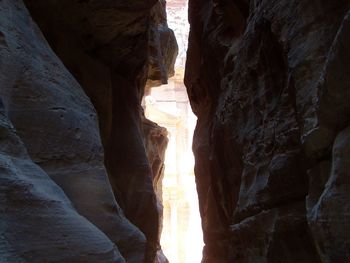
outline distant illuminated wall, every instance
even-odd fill
[[[194,160],[191,148],[193,132],[196,119],[191,110],[185,88],[181,80],[172,78],[167,85],[151,89],[150,95],[145,98],[146,117],[156,122],[167,129],[169,133],[169,140],[168,147],[166,152],[164,177],[163,182],[163,204],[164,208],[163,231],[161,241],[162,248],[165,254],[169,259],[171,263],[191,263],[200,262],[203,243],[197,196],[193,169],[194,167]]]
[[[192,140],[196,119],[191,109],[185,86],[183,83],[189,28],[187,17],[188,4],[186,0],[167,0],[168,25],[174,30],[179,47],[179,53],[175,67],[175,76],[169,80],[167,85],[150,89],[149,95],[145,99],[145,111],[146,117],[166,128],[169,134],[169,141],[165,158],[165,166],[163,184],[163,230],[161,240],[162,249],[171,263],[200,263],[202,256],[203,241],[194,173],[194,159],[192,151]]]

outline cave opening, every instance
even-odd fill
[[[196,117],[192,111],[184,82],[184,75],[189,31],[189,27],[187,15],[188,5],[188,0],[168,0],[166,5],[168,24],[170,28],[174,30],[178,45],[178,54],[175,65],[175,75],[168,80],[168,84],[158,87],[150,88],[144,98],[144,107],[146,117],[161,126],[167,128],[168,140],[168,144],[165,155],[164,177],[162,183],[163,224],[161,238],[161,244],[163,252],[171,263],[186,263],[201,262],[203,243],[203,239],[194,172],[194,158],[192,150],[192,139],[196,121]]]

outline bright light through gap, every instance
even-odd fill
[[[186,0],[167,0],[168,26],[174,30],[179,47],[179,54],[177,58],[175,69],[175,76],[169,80],[167,85],[151,89],[150,93],[145,99],[145,113],[147,118],[166,128],[169,133],[169,141],[165,159],[165,167],[163,183],[163,205],[164,207],[163,230],[161,238],[161,245],[164,253],[171,263],[197,263],[201,262],[202,255],[203,241],[194,173],[194,157],[191,149],[193,133],[196,119],[191,109],[185,87],[183,82],[189,27],[187,17],[188,4]]]

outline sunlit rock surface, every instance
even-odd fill
[[[195,170],[203,224],[205,245],[203,262],[306,262],[349,262],[350,223],[349,192],[349,148],[349,76],[350,52],[348,0],[278,1],[209,1],[189,0],[189,9],[191,29],[185,81],[192,107],[198,118],[193,145],[196,161]]]

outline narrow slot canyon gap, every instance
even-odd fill
[[[350,0],[191,0],[187,2],[178,0],[0,0],[0,263],[169,263],[297,263],[350,263],[350,163]]]
[[[203,242],[196,187],[194,173],[194,159],[192,151],[192,141],[196,120],[191,108],[184,83],[184,74],[188,41],[189,26],[187,14],[188,10],[188,2],[185,0],[170,0],[166,5],[168,25],[174,31],[178,45],[178,55],[175,64],[175,75],[168,80],[168,84],[157,87],[151,87],[148,89],[143,102],[146,117],[155,122],[161,126],[166,128],[169,139],[165,156],[165,166],[162,187],[163,221],[163,228],[161,238],[162,249],[171,263],[185,263],[200,262],[202,257]]]

